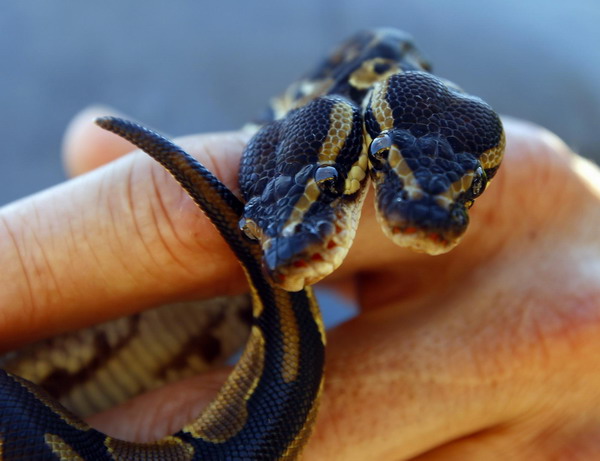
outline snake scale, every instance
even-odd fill
[[[310,286],[339,267],[353,240],[369,177],[374,184],[376,213],[385,233],[397,244],[431,254],[445,253],[456,245],[468,226],[468,211],[499,168],[504,150],[504,133],[499,117],[480,99],[467,94],[451,82],[435,77],[408,35],[390,28],[359,33],[344,43],[312,71],[275,99],[258,123],[259,129],[244,150],[240,168],[241,201],[204,167],[167,139],[130,121],[107,117],[96,121],[102,127],[124,137],[162,164],[178,181],[218,229],[236,255],[247,274],[253,305],[251,334],[242,356],[214,401],[197,418],[175,434],[148,445],[116,440],[88,426],[32,383],[4,371],[0,373],[0,459],[99,460],[296,460],[311,433],[323,384],[325,331]]]

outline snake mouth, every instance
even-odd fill
[[[469,221],[467,210],[465,206],[457,203],[448,209],[437,204],[434,197],[424,197],[418,200],[404,200],[397,197],[391,200],[383,200],[379,197],[377,209],[377,218],[384,232],[396,245],[431,255],[440,255],[448,252],[457,246],[466,231]]]
[[[307,246],[302,245],[302,250],[298,251],[298,240],[293,237],[279,237],[267,239],[263,244],[264,252],[263,267],[266,275],[274,284],[288,291],[298,291],[309,285],[316,283],[338,268],[349,251],[351,241],[353,240],[354,230],[344,228],[336,223],[334,232],[324,239]],[[299,240],[305,240],[306,236],[302,236]],[[286,257],[287,252],[290,256]]]
[[[358,221],[358,217],[352,217],[348,219],[339,219],[332,227],[331,231],[325,236],[318,236],[314,234],[300,234],[268,238],[263,241],[263,249],[264,253],[263,264],[264,273],[273,284],[287,291],[298,291],[321,280],[330,274],[340,266],[347,254],[355,235],[356,227],[352,221]]]
[[[350,201],[344,201],[343,205],[336,206],[332,219],[315,226],[321,231],[307,231],[307,226],[299,228],[289,235],[280,234],[274,237],[262,236],[261,241],[263,249],[263,271],[268,279],[275,285],[287,291],[298,291],[307,286],[318,282],[330,274],[340,266],[345,258],[352,244],[357,228],[366,191],[366,186]]]
[[[458,245],[461,239],[462,235],[450,234],[442,230],[436,230],[420,229],[414,226],[403,224],[403,225],[387,223],[384,218],[379,218],[380,224],[386,236],[392,240],[397,245],[404,248],[408,248],[416,252],[432,255],[440,255],[448,252]]]

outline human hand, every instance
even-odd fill
[[[359,316],[329,332],[325,393],[315,433],[305,452],[305,459],[383,460],[409,459],[421,454],[423,459],[542,459],[580,456],[587,460],[600,451],[595,404],[599,402],[596,347],[600,298],[600,252],[597,231],[600,218],[599,176],[596,168],[568,153],[564,145],[546,131],[509,120],[507,159],[488,191],[472,209],[472,225],[462,244],[448,255],[429,257],[399,249],[384,238],[367,202],[357,238],[346,262],[332,278],[334,283],[354,289],[363,308]],[[173,180],[148,158],[138,153],[63,185],[3,209],[1,215],[12,239],[2,238],[6,288],[3,292],[2,338],[5,348],[46,335],[132,312],[154,303],[186,297],[231,293],[243,290],[244,280],[233,256],[201,213]],[[173,385],[169,390],[157,391],[95,418],[93,423],[115,435],[147,441],[178,429],[196,414],[214,392],[228,370]],[[130,151],[128,143],[80,122],[73,125],[66,147],[68,168],[78,175]],[[189,137],[177,141],[231,187],[235,182],[236,166],[244,141],[242,134]]]

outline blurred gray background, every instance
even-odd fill
[[[106,103],[170,135],[238,128],[263,108],[266,101],[311,67],[330,48],[359,29],[377,26],[395,26],[411,32],[437,72],[490,102],[500,113],[532,120],[557,132],[579,153],[600,159],[600,1],[594,0],[549,1],[543,0],[318,1],[196,2],[127,2],[120,0],[89,2],[30,0],[3,0],[0,4],[0,139],[0,205],[64,180],[59,154],[64,127],[75,113],[91,103]]]

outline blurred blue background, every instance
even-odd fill
[[[29,1],[4,0],[0,4],[0,140],[0,205],[64,180],[59,154],[62,134],[69,119],[89,103],[106,103],[170,135],[238,128],[263,108],[267,100],[308,69],[333,46],[362,27],[393,26],[411,32],[438,74],[450,79],[490,102],[500,113],[532,120],[560,134],[574,149],[587,156],[600,155],[600,1],[592,0],[551,1],[547,0],[513,1],[502,0],[322,1],[283,2],[272,0],[248,2],[225,0],[218,2],[125,2],[121,0],[105,0],[101,2]]]

